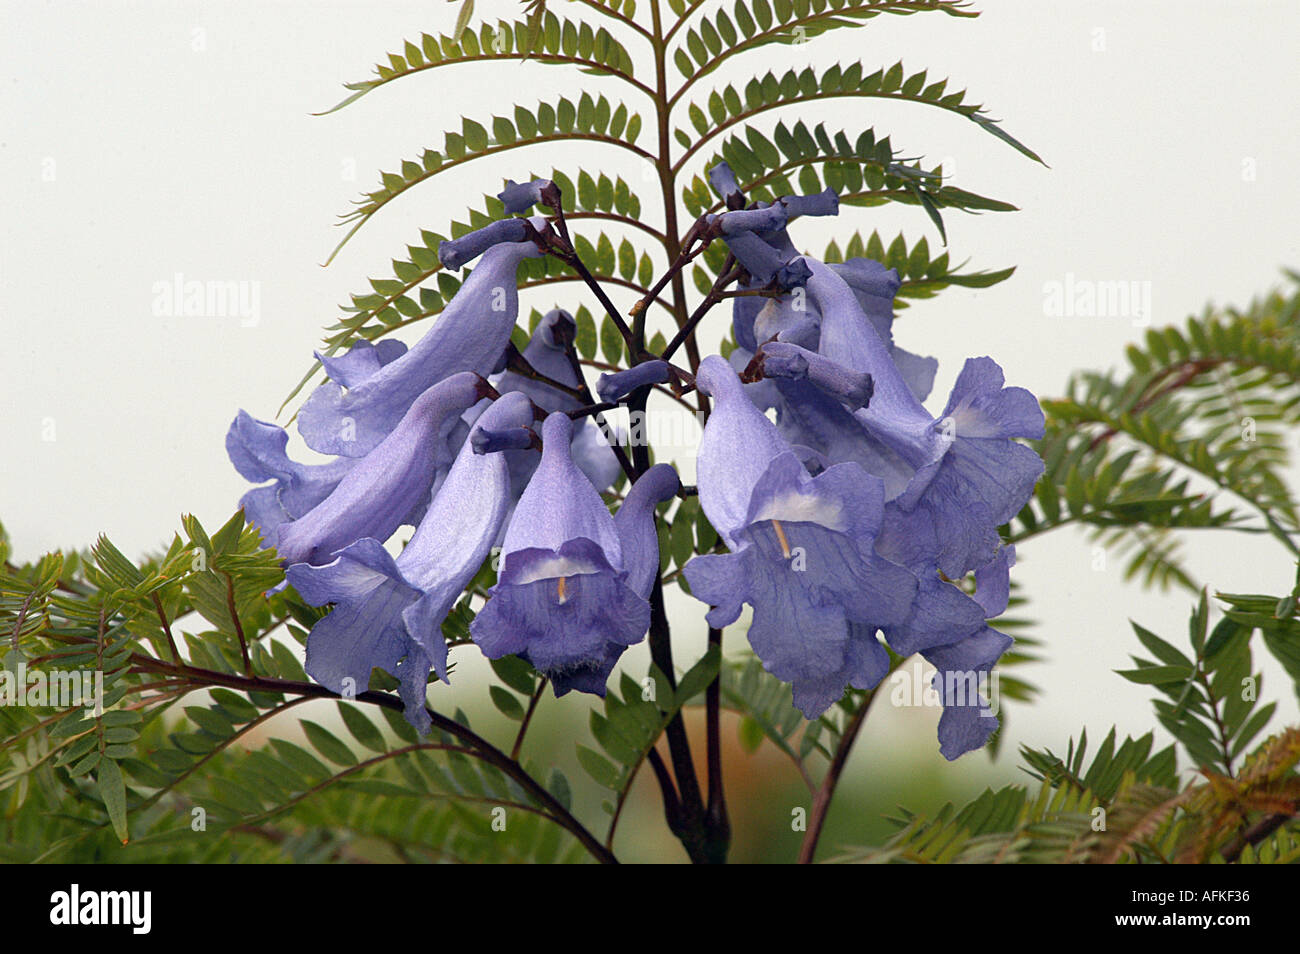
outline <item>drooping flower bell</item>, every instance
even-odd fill
[[[792,684],[795,705],[812,719],[839,699],[847,687],[873,688],[888,670],[888,655],[875,637],[877,627],[903,624],[909,615],[918,584],[913,573],[878,556],[873,548],[883,517],[884,486],[854,462],[832,465],[814,477],[764,414],[752,404],[734,370],[724,359],[712,355],[701,363],[696,382],[716,403],[701,440],[697,463],[700,504],[732,553],[694,557],[684,570],[694,596],[710,604],[709,624],[720,628],[737,620],[745,602],[755,609],[748,639],[766,668],[777,677]]]
[[[973,358],[966,361],[942,415],[936,420],[921,404],[844,279],[822,263],[808,259],[813,274],[807,289],[822,315],[818,353],[847,369],[870,374],[875,385],[871,404],[853,414],[890,463],[886,479],[889,506],[879,549],[893,560],[914,567],[936,566],[953,579],[990,562],[999,544],[997,528],[1015,515],[1027,500],[1044,466],[1037,454],[1014,438],[1041,438],[1044,428],[1044,415],[1035,397],[1023,388],[1005,388],[1002,371],[990,357]]]
[[[649,627],[650,611],[644,566],[649,558],[657,570],[658,554],[652,526],[648,539],[635,515],[642,507],[648,514],[656,503],[675,492],[678,484],[670,468],[650,471],[635,484],[622,506],[630,514],[617,524],[591,483],[573,461],[571,450],[572,423],[564,412],[549,414],[542,428],[542,459],[518,503],[504,537],[499,578],[488,601],[471,625],[471,636],[489,659],[518,654],[551,679],[556,696],[574,689],[604,695],[607,677],[624,649],[640,641]]]
[[[358,343],[343,359],[331,359],[326,366],[333,379],[316,388],[299,411],[299,431],[307,445],[318,452],[353,457],[364,457],[393,430],[416,398],[433,385],[455,373],[469,370],[485,377],[497,369],[518,315],[517,270],[522,260],[543,254],[527,236],[525,220],[510,218],[440,246],[440,259],[457,267],[481,254],[482,259],[424,337],[408,350],[387,362],[365,360],[371,351]]]
[[[285,564],[329,562],[336,551],[365,536],[385,540],[403,523],[416,523],[426,506],[438,472],[449,469],[456,452],[449,440],[465,411],[488,394],[486,382],[473,372],[459,372],[430,387],[413,402],[394,430],[348,472],[329,496],[301,518],[281,525],[277,532],[277,552]]]
[[[344,547],[331,562],[318,566],[302,563],[289,566],[287,578],[311,605],[333,604],[332,611],[316,623],[308,637],[306,670],[316,681],[345,696],[366,690],[374,667],[398,677],[408,720],[423,733],[431,724],[425,709],[425,690],[430,669],[447,680],[447,648],[440,630],[443,619],[488,555],[510,504],[510,480],[505,459],[499,454],[477,454],[469,441],[463,444],[449,472],[408,544],[394,560],[378,539],[369,536]],[[479,416],[479,426],[499,429],[522,428],[532,420],[532,409],[524,394],[504,394]]]
[[[282,427],[256,419],[241,409],[227,432],[226,445],[228,456],[241,476],[254,483],[273,482],[249,490],[239,500],[248,523],[259,530],[264,548],[274,545],[278,528],[283,524],[302,517],[329,496],[357,462],[351,458],[339,458],[324,464],[302,464],[292,460],[286,452],[288,434]]]

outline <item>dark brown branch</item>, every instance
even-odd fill
[[[731,830],[726,806],[722,770],[720,726],[720,688],[722,669],[719,664],[719,671],[706,689],[707,784],[706,822],[712,852],[718,862],[725,861],[731,838]],[[721,660],[722,629],[710,627],[708,635],[709,651],[716,649]]]
[[[1260,820],[1232,839],[1221,852],[1226,863],[1236,863],[1246,847],[1259,844],[1296,816],[1283,813],[1275,813]]]
[[[631,330],[604,290],[577,253],[569,233],[562,205],[562,194],[559,186],[552,182],[542,189],[542,201],[554,211],[554,221],[561,243],[554,242],[551,236],[543,235],[547,250],[575,269],[599,301],[625,341],[630,355],[637,352],[635,339]]]
[[[173,663],[180,665],[181,659],[173,634],[170,627],[170,623],[166,615],[157,592],[149,594],[167,640]]]
[[[521,724],[511,750],[510,756],[512,760],[518,761],[519,754],[533,715],[548,682],[547,678],[542,678],[530,700],[529,705]]]
[[[823,780],[815,795],[807,830],[800,849],[798,863],[809,864],[814,860],[817,846],[835,791],[855,742],[860,732],[875,696],[874,691],[859,707],[850,720],[833,755],[831,763]]]
[[[236,608],[233,577],[230,573],[224,573],[227,580],[227,607],[240,645],[243,664],[245,674],[251,676],[253,672],[249,650],[243,627]]]

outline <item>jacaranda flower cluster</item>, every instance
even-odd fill
[[[655,507],[690,491],[669,464],[631,466],[592,418],[630,392],[683,380],[713,400],[696,459],[698,501],[728,551],[697,555],[684,567],[691,594],[708,605],[709,626],[728,627],[750,606],[749,642],[769,672],[792,686],[795,705],[813,719],[853,688],[877,687],[897,656],[919,653],[936,667],[935,687],[945,705],[938,734],[948,759],[983,745],[998,724],[976,687],[1012,641],[986,624],[1007,605],[1013,552],[997,531],[1024,505],[1044,465],[1018,438],[1042,437],[1044,416],[1031,393],[1004,385],[1001,369],[987,356],[967,360],[940,415],[925,410],[938,363],[897,348],[891,331],[898,273],[866,258],[832,265],[798,253],[786,230],[797,216],[837,214],[834,192],[747,204],[725,163],[709,175],[728,209],[702,223],[709,241],[723,241],[741,272],[732,318],[736,346],[728,359],[712,354],[687,373],[651,353],[600,379],[596,406],[574,353],[575,321],[560,308],[544,316],[521,351],[509,342],[520,313],[516,274],[521,261],[548,253],[549,223],[543,217],[505,219],[440,246],[444,267],[476,265],[430,331],[416,344],[358,341],[341,357],[318,356],[329,378],[308,397],[297,419],[306,446],[333,459],[308,465],[289,459],[285,429],[239,414],[227,435],[227,450],[240,475],[260,484],[242,498],[246,516],[285,564],[287,581],[311,605],[331,607],[307,637],[307,672],[342,696],[366,691],[375,667],[397,678],[409,721],[427,732],[426,689],[431,672],[446,680],[449,660],[441,623],[490,556],[498,574],[469,630],[487,657],[519,656],[549,679],[557,696],[574,689],[599,695],[625,649],[646,637],[660,564]],[[508,212],[522,215],[547,199],[550,182],[509,183],[501,198]],[[608,492],[626,469],[632,482],[613,511]],[[385,546],[404,524],[416,528],[400,552]]]

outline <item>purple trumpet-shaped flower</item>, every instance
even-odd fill
[[[502,455],[478,455],[467,441],[410,541],[395,560],[373,536],[362,539],[342,549],[330,563],[320,566],[296,563],[287,570],[288,581],[313,605],[333,604],[332,611],[315,624],[307,640],[306,671],[322,685],[345,696],[366,690],[374,667],[398,677],[407,719],[421,732],[427,732],[431,721],[424,707],[429,670],[447,680],[447,649],[439,627],[452,605],[487,557],[508,509],[510,482],[506,463]],[[525,426],[532,418],[531,406],[523,394],[507,394],[495,401],[479,418],[480,426],[506,430]]]
[[[489,659],[518,654],[551,679],[557,697],[573,689],[604,695],[606,680],[624,649],[642,639],[651,622],[644,568],[648,548],[653,548],[653,565],[657,569],[658,557],[652,525],[648,540],[635,513],[643,508],[650,515],[655,503],[675,491],[661,472],[640,491],[644,476],[632,489],[622,508],[633,510],[617,524],[598,494],[574,462],[571,453],[572,421],[560,411],[544,421],[542,458],[512,516],[503,541],[501,571],[487,604],[471,625],[471,636]]]
[[[911,572],[878,556],[873,548],[883,514],[883,483],[853,463],[831,466],[812,477],[796,452],[780,436],[775,426],[752,404],[734,370],[719,356],[702,361],[696,383],[716,401],[700,444],[697,467],[700,502],[707,517],[733,552],[695,557],[684,570],[694,596],[710,604],[709,624],[720,628],[737,620],[746,602],[755,608],[748,639],[766,668],[777,677],[792,684],[795,705],[812,719],[839,699],[847,687],[873,688],[888,670],[888,655],[874,636],[878,627],[905,623],[918,587]]]
[[[226,450],[240,476],[253,482],[275,481],[247,491],[239,501],[248,522],[259,530],[264,548],[273,545],[279,526],[303,516],[328,497],[358,461],[350,458],[338,458],[325,464],[301,464],[290,459],[286,452],[288,434],[282,427],[255,419],[241,409],[226,435]]]
[[[364,457],[395,428],[415,399],[433,385],[457,372],[471,371],[483,376],[493,372],[503,355],[518,313],[516,273],[521,260],[541,255],[534,243],[494,231],[496,224],[461,238],[458,247],[484,256],[422,340],[393,360],[366,369],[358,359],[341,377],[322,384],[309,397],[299,412],[299,431],[310,448],[319,452],[351,457]],[[523,228],[523,220],[509,220]],[[357,346],[345,358],[352,359]]]
[[[278,527],[276,548],[285,565],[297,563],[327,563],[336,551],[366,536],[385,540],[404,522],[415,523],[427,502],[437,474],[449,467],[456,451],[448,442],[463,413],[486,395],[486,382],[473,372],[457,373],[426,390],[411,405],[394,430],[348,472],[329,496],[301,518]]]
[[[807,287],[822,316],[818,352],[847,369],[871,374],[875,390],[870,405],[854,414],[888,470],[883,472],[889,505],[879,546],[882,554],[911,567],[937,567],[953,579],[991,561],[999,543],[997,529],[1023,507],[1044,467],[1035,451],[1013,440],[1018,437],[1037,438],[1043,435],[1044,416],[1034,396],[1022,388],[1005,388],[1001,369],[988,357],[969,359],[958,378],[947,407],[938,421],[926,411],[892,359],[887,345],[872,326],[846,281],[823,264],[810,259],[813,276]]]

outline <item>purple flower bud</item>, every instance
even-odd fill
[[[794,195],[782,197],[778,202],[785,207],[789,219],[799,216],[830,216],[837,215],[839,210],[839,199],[834,190],[829,187],[822,192],[809,195],[799,196]]]
[[[741,191],[732,169],[725,161],[721,161],[708,170],[707,175],[712,189],[725,201],[732,195],[739,195]]]
[[[524,361],[536,372],[569,387],[577,387],[580,383],[568,356],[567,348],[576,331],[576,324],[569,312],[557,308],[547,313],[538,324],[521,354]],[[535,380],[507,369],[494,383],[499,392],[522,391],[539,407],[547,411],[575,409],[581,404],[576,398],[543,382]]]
[[[459,269],[482,254],[488,249],[501,243],[520,243],[528,237],[528,227],[525,220],[517,218],[497,220],[485,227],[469,233],[458,239],[444,241],[439,245],[438,252],[439,261],[445,268]]]
[[[528,212],[534,205],[542,201],[542,190],[551,184],[551,180],[543,179],[535,179],[525,183],[517,183],[512,180],[507,180],[506,188],[497,196],[503,203],[508,214],[517,215]]]
[[[795,258],[782,265],[776,272],[774,278],[776,284],[787,291],[797,287],[803,287],[811,277],[812,272],[802,258]]]
[[[786,207],[778,203],[769,207],[723,212],[717,216],[716,222],[721,234],[728,237],[755,232],[768,232],[784,227],[788,218]]]
[[[807,380],[846,405],[850,411],[867,406],[874,390],[870,374],[848,370],[816,353],[792,344],[773,342],[764,345],[760,353],[762,357],[762,369],[765,376]]]
[[[770,206],[752,209],[725,212],[715,217],[714,221],[728,247],[737,260],[751,275],[755,284],[760,287],[774,280],[783,288],[792,288],[803,284],[809,276],[805,265],[793,260],[797,255],[785,232],[785,226],[790,215],[788,206],[781,200]],[[805,207],[817,209],[825,206],[825,200],[815,197],[816,201],[800,203]]]
[[[470,443],[475,454],[489,454],[509,450],[526,450],[533,447],[538,437],[528,426],[489,430],[478,424],[471,432]]]
[[[669,363],[659,360],[653,360],[641,363],[623,371],[601,374],[597,386],[597,392],[603,402],[613,403],[629,393],[647,385],[667,382],[670,378]]]
[[[752,281],[746,288],[760,288],[770,284],[787,260],[768,243],[752,232],[742,232],[725,239],[726,244],[740,265],[750,274]],[[761,309],[761,302],[758,302],[753,310]]]

